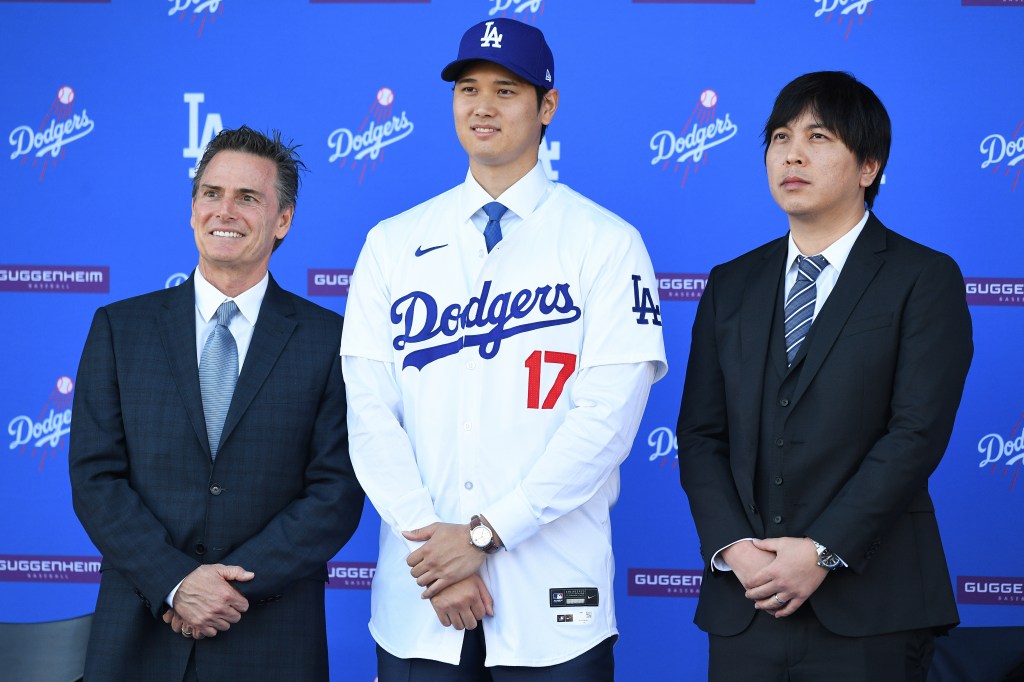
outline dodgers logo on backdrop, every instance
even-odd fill
[[[1009,434],[1005,437],[1002,433],[992,432],[984,435],[979,439],[977,450],[982,457],[977,467],[1007,483],[1012,491],[1016,486],[1024,460],[1024,412],[1022,412]]]
[[[487,0],[492,6],[488,12],[489,16],[494,16],[500,13],[503,18],[510,11],[513,13],[514,18],[524,20],[526,15],[529,14],[531,21],[535,21],[538,14],[543,13],[544,0]]]
[[[717,115],[718,94],[713,90],[707,89],[700,93],[698,100],[686,122],[679,133],[667,129],[658,131],[652,136],[649,146],[655,153],[651,160],[651,166],[661,164],[662,172],[671,168],[672,173],[677,173],[682,166],[683,170],[680,186],[684,186],[691,172],[696,173],[700,167],[707,164],[709,150],[731,140],[738,132],[738,126],[732,121],[728,112],[722,118]]]
[[[35,127],[28,125],[19,125],[9,133],[9,142],[13,148],[10,159],[14,160],[20,158],[23,166],[31,156],[33,169],[42,161],[39,179],[43,180],[48,167],[57,165],[58,159],[64,160],[67,145],[77,142],[94,131],[95,124],[83,107],[77,114],[73,108],[76,97],[75,89],[68,85],[63,85],[57,89],[55,97],[41,124]]]
[[[389,87],[381,87],[377,92],[369,110],[360,127],[354,131],[349,128],[337,128],[328,135],[327,146],[333,151],[328,159],[329,164],[342,160],[338,167],[343,169],[350,160],[350,168],[359,169],[359,185],[363,182],[367,169],[374,170],[378,164],[383,162],[383,149],[408,137],[414,130],[414,125],[404,110],[398,115],[392,113],[396,94]]]
[[[189,278],[189,273],[179,272],[171,275],[165,280],[164,287],[165,289],[172,288],[184,283]]]
[[[199,111],[199,105],[205,102],[205,93],[184,93],[184,101],[188,106],[189,110],[188,119],[188,145],[183,150],[183,157],[195,160],[188,172],[190,178],[194,178],[198,164],[207,145],[213,137],[224,128],[220,113],[212,113],[206,114],[203,120],[202,134],[200,136]]]
[[[484,281],[479,295],[471,297],[465,305],[453,303],[440,310],[437,301],[427,292],[413,291],[397,299],[391,307],[391,324],[402,326],[404,333],[394,336],[393,347],[399,351],[423,344],[440,335],[456,340],[408,351],[403,363],[403,369],[410,367],[421,369],[431,362],[456,354],[464,347],[478,346],[481,358],[488,359],[496,356],[503,340],[515,335],[553,326],[572,323],[581,318],[581,310],[574,302],[568,282],[511,292],[491,293],[492,281]],[[481,329],[480,333],[466,334],[468,329]]]
[[[983,138],[980,144],[980,151],[982,156],[981,169],[991,168],[992,175],[998,175],[1002,169],[1002,177],[1013,176],[1013,181],[1010,190],[1015,192],[1024,164],[1024,122],[1023,118],[1017,125],[1015,129],[1008,137],[998,133],[992,133]]]
[[[176,16],[180,22],[188,15],[190,25],[194,25],[199,18],[198,35],[200,39],[208,20],[211,26],[223,11],[222,0],[167,0],[171,6],[167,14],[170,17]]]
[[[42,471],[46,460],[54,458],[57,452],[66,449],[67,436],[70,432],[72,413],[71,406],[74,383],[69,376],[59,376],[45,406],[38,412],[36,417],[24,414],[14,416],[8,423],[8,434],[11,438],[8,450],[20,450],[19,455],[28,455],[33,459],[38,458],[38,470]]]
[[[813,0],[814,4],[818,6],[814,14],[815,19],[823,17],[826,24],[830,24],[835,16],[834,26],[844,29],[844,39],[848,39],[855,21],[860,26],[866,17],[870,17],[872,0]]]
[[[647,438],[647,445],[652,448],[651,453],[648,458],[648,462],[658,462],[658,467],[665,467],[667,462],[671,462],[671,469],[678,469],[678,442],[676,434],[672,428],[661,426],[652,429]]]

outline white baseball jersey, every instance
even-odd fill
[[[417,543],[408,543],[399,533],[438,521],[466,524],[472,514],[484,514],[507,548],[488,556],[480,572],[495,602],[495,617],[484,619],[488,665],[551,665],[569,660],[616,633],[612,589],[613,571],[609,511],[619,492],[618,467],[632,445],[651,383],[667,372],[656,283],[649,257],[638,232],[624,221],[562,185],[549,182],[539,165],[497,199],[508,207],[501,240],[490,254],[472,218],[490,198],[470,174],[462,185],[376,226],[369,234],[353,275],[341,348],[349,394],[350,451],[356,473],[383,520],[378,565],[373,584],[370,630],[379,644],[393,655],[458,663],[463,635],[440,624],[404,562]]]

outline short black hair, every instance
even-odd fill
[[[273,130],[267,135],[254,130],[247,126],[243,125],[236,129],[223,129],[214,136],[207,146],[197,167],[192,186],[192,196],[193,200],[197,197],[204,172],[212,158],[221,151],[236,151],[251,154],[271,160],[277,169],[276,186],[279,209],[295,208],[300,181],[300,171],[306,171],[307,167],[299,158],[296,150],[300,145],[282,143],[280,130]],[[275,250],[284,239],[277,239],[274,245]]]
[[[789,124],[806,112],[811,112],[819,124],[839,137],[861,164],[870,160],[879,163],[878,172],[872,184],[865,189],[865,202],[870,209],[878,192],[891,147],[891,122],[885,107],[872,90],[848,73],[835,71],[822,71],[802,75],[785,86],[776,98],[772,111],[764,127],[763,134],[766,158],[773,131]]]

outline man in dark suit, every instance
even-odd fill
[[[695,520],[706,568],[694,622],[709,634],[711,680],[925,680],[934,635],[959,621],[927,483],[946,449],[974,348],[962,276],[954,260],[888,230],[870,211],[888,157],[891,133],[887,112],[872,91],[846,73],[822,72],[801,76],[781,90],[764,130],[767,174],[772,195],[789,217],[789,234],[712,270],[697,311],[678,427],[681,478]]]
[[[324,602],[326,563],[355,532],[364,499],[349,461],[339,346],[343,318],[281,289],[267,271],[271,254],[291,227],[301,164],[291,147],[244,127],[220,132],[207,147],[193,182],[192,223],[200,264],[186,283],[98,309],[79,366],[69,455],[74,507],[85,529],[103,556],[102,575],[86,665],[87,680],[326,680],[328,676]]]

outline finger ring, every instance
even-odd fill
[[[182,628],[181,633],[182,636],[186,638],[191,638],[193,634],[191,630],[186,631],[185,628]]]
[[[782,606],[785,606],[787,603],[787,601],[782,600],[779,596],[777,592],[774,596],[775,600]]]

